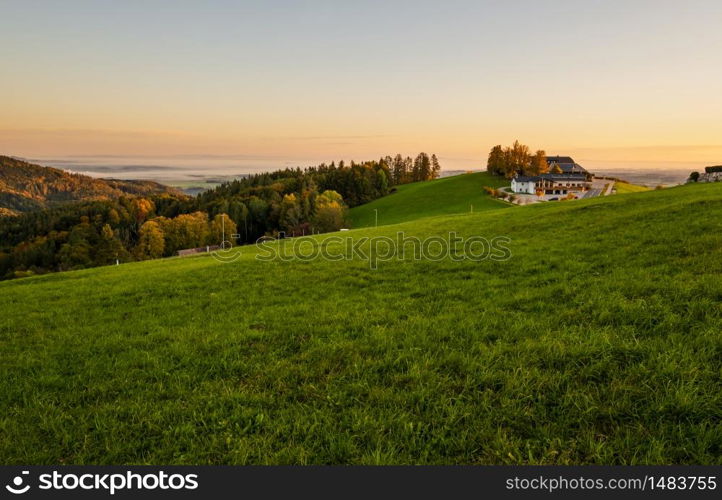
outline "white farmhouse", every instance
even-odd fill
[[[537,176],[518,176],[518,175],[511,179],[511,188],[512,192],[517,193],[536,194],[536,188],[539,177]]]
[[[566,195],[572,193],[585,191],[591,188],[591,181],[592,175],[585,169],[579,165],[570,157],[555,156],[546,158],[549,173],[534,176],[516,175],[511,181],[511,191],[520,194]]]

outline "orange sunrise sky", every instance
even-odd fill
[[[436,152],[446,168],[482,168],[490,147],[518,140],[552,154],[572,154],[577,160],[611,168],[680,166],[693,167],[722,162],[722,5],[715,1],[590,1],[506,2],[488,1],[412,2],[398,1],[347,3],[324,1],[274,2],[9,2],[0,4],[4,27],[0,34],[0,154],[37,158],[113,155],[144,158],[204,155],[268,158],[303,163],[344,159],[362,160],[395,153]]]

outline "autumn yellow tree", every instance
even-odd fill
[[[155,210],[155,204],[150,200],[142,198],[137,198],[133,200],[131,207],[131,212],[136,222],[140,224],[147,218],[149,214]]]
[[[208,217],[205,212],[195,212],[190,214],[183,214],[171,219],[160,217],[154,219],[159,224],[164,236],[165,248],[165,254],[169,255],[181,249],[195,248],[205,245],[208,238],[209,230]]]
[[[501,145],[494,146],[490,152],[487,163],[487,171],[495,175],[502,175],[509,179],[518,173],[523,173],[528,171],[532,162],[532,157],[528,146],[521,144],[517,139],[511,147],[502,148]]]
[[[542,150],[538,150],[535,154],[531,159],[529,168],[526,173],[529,175],[538,175],[542,174],[547,173],[549,169],[546,159],[546,153]]]
[[[218,245],[227,248],[229,243],[234,244],[233,235],[237,234],[237,225],[227,214],[223,213],[215,216],[213,220],[210,224],[210,228],[207,243],[210,245]]]
[[[313,222],[313,229],[319,232],[325,232],[336,231],[340,229],[344,226],[346,221],[347,209],[340,194],[335,191],[326,190],[316,198],[315,211]]]
[[[159,223],[155,221],[151,220],[145,222],[141,227],[139,233],[139,242],[135,249],[135,255],[137,259],[159,258],[163,256],[165,248],[164,234]]]

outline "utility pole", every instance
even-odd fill
[[[225,249],[225,214],[222,214],[222,236],[221,249]]]

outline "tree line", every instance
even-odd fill
[[[439,174],[440,166],[436,156],[421,153],[413,159],[399,155],[385,157],[376,161],[322,164],[314,167],[289,169],[249,176],[223,184],[192,198],[171,193],[142,197],[122,196],[116,200],[76,202],[52,208],[25,213],[15,217],[0,217],[0,280],[62,270],[69,270],[176,255],[178,250],[221,244],[223,228],[226,240],[235,235],[234,244],[250,243],[265,235],[290,236],[334,231],[348,225],[347,208],[371,201],[392,192],[397,184],[435,179]]]
[[[492,148],[489,154],[487,164],[487,171],[492,174],[506,177],[508,179],[513,178],[516,174],[527,175],[538,175],[550,172],[546,158],[546,153],[542,150],[538,150],[532,155],[528,146],[519,143],[519,141],[515,141],[512,146],[504,147],[497,145]]]

